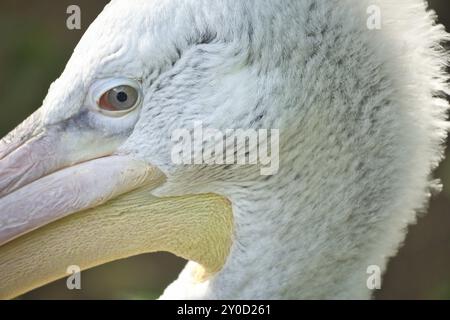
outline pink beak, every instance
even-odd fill
[[[120,141],[112,139],[90,139],[76,130],[67,130],[64,126],[56,125],[45,127],[41,124],[40,112],[38,111],[0,141],[0,246],[22,235],[58,219],[79,211],[97,206],[119,195],[141,187],[157,180],[164,181],[164,176],[158,169],[131,157],[113,153]]]

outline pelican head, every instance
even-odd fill
[[[422,1],[316,0],[192,0],[136,1],[114,0],[104,9],[82,38],[60,78],[53,83],[41,107],[0,142],[0,298],[11,298],[63,276],[68,266],[77,265],[83,269],[145,252],[167,250],[190,261],[177,280],[167,288],[162,298],[368,298],[372,294],[367,285],[367,268],[374,265],[384,270],[388,258],[394,255],[417,211],[425,208],[432,183],[430,173],[440,160],[448,126],[445,120],[447,104],[439,95],[446,91],[445,56],[439,44],[448,36]],[[181,129],[191,132],[198,123],[219,133],[232,129],[279,131],[279,143],[271,145],[271,155],[276,153],[280,163],[271,174],[261,174],[261,163],[243,165],[223,163],[176,163],[173,133]],[[375,2],[381,13],[381,30],[368,28],[368,8]],[[220,138],[201,142],[199,152],[211,147],[233,153],[234,144],[224,144]]]

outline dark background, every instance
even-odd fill
[[[40,106],[49,86],[61,73],[73,49],[88,26],[108,1],[100,0],[57,0],[26,1],[22,0],[2,0],[0,4],[0,30],[2,30],[0,45],[0,136],[4,135]],[[382,290],[377,292],[376,298],[385,299],[450,299],[450,151],[448,150],[446,159],[436,172],[436,176],[440,177],[444,183],[444,192],[433,198],[427,215],[419,219],[418,224],[411,227],[404,245],[397,256],[390,261],[384,280]],[[82,273],[82,290],[68,291],[64,279],[51,284],[27,294],[22,298],[33,299],[90,299],[97,298],[108,299],[115,298],[138,299],[156,298],[169,283],[175,279],[185,262],[178,258],[166,253],[143,255],[93,268]],[[66,8],[72,4],[80,5],[82,12],[82,30],[69,31],[66,27]],[[438,13],[441,23],[445,24],[450,32],[450,2],[446,0],[430,0],[430,6]]]

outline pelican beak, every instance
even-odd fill
[[[91,133],[66,125],[43,126],[39,110],[0,142],[0,298],[11,298],[64,276],[68,266],[77,265],[84,269],[110,261],[146,252],[167,251],[200,263],[209,271],[217,272],[224,262],[231,244],[232,215],[229,202],[220,196],[208,195],[161,199],[153,197],[148,191],[164,183],[166,177],[159,169],[145,162],[126,155],[113,154],[119,142],[114,138],[93,139]]]
[[[164,175],[156,168],[127,156],[113,155],[114,145],[99,149],[96,145],[79,150],[87,144],[77,140],[76,135],[81,136],[77,130],[67,130],[60,126],[41,128],[39,112],[32,116],[0,142],[0,246],[22,235],[75,212],[98,206],[119,195],[150,184],[156,186],[164,182]]]

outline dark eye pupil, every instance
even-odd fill
[[[117,100],[120,102],[126,102],[128,98],[128,96],[125,92],[121,91],[122,92],[118,92],[117,95]]]

